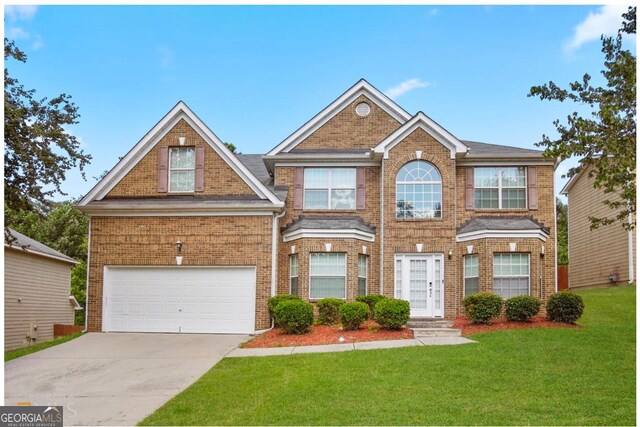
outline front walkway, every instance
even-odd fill
[[[455,345],[473,343],[477,342],[463,337],[419,337],[421,338],[397,340],[375,341],[339,344],[286,347],[260,348],[236,348],[224,356],[227,357],[250,357],[313,353],[338,352],[357,350],[383,349],[414,346],[447,345]]]

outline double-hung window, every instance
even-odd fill
[[[413,218],[417,219],[436,218],[442,218],[442,178],[437,168],[433,165],[427,162],[421,161],[413,161],[402,167],[398,173],[396,179],[396,217],[402,219]]]
[[[464,294],[465,296],[480,292],[479,291],[479,255],[465,255],[464,258]]]
[[[194,147],[174,147],[169,149],[169,192],[194,192],[195,186],[196,153]]]
[[[298,295],[298,254],[294,254],[289,256],[290,264],[290,294],[294,295]]]
[[[526,194],[527,190],[526,183],[526,167],[507,167],[503,168],[489,167],[476,167],[474,170],[475,206],[478,209],[523,209],[527,207]]]
[[[498,253],[494,254],[493,269],[493,293],[505,298],[509,298],[521,295],[529,295],[530,271],[530,261],[529,254],[525,253]]]
[[[356,207],[356,168],[304,168],[304,209],[333,210],[354,210]]]
[[[367,294],[367,284],[368,262],[368,256],[362,254],[358,256],[358,291],[357,295],[359,296]]]
[[[310,299],[335,298],[346,299],[346,254],[342,253],[310,253]]]

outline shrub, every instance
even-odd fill
[[[579,295],[569,292],[563,291],[551,295],[546,303],[547,318],[552,321],[557,321],[567,323],[574,323],[582,316],[584,309],[584,304],[582,299]]]
[[[374,308],[377,302],[381,300],[386,298],[385,296],[377,294],[372,294],[368,295],[363,295],[356,297],[356,301],[364,303],[368,305],[370,310],[370,318],[373,319],[374,313]]]
[[[340,320],[340,314],[339,309],[345,302],[344,300],[333,298],[325,298],[320,300],[317,304],[318,310],[318,324],[330,325],[338,323]]]
[[[501,312],[503,301],[501,297],[490,293],[476,293],[468,296],[464,298],[463,303],[467,317],[474,323],[479,324],[491,324],[491,319],[498,317]]]
[[[507,299],[505,303],[506,310],[506,317],[510,320],[520,322],[527,321],[539,313],[541,304],[540,300],[534,297],[526,295],[522,295]]]
[[[279,326],[274,312],[275,308],[279,304],[284,301],[295,300],[299,300],[301,299],[297,296],[289,294],[283,294],[270,297],[267,302],[268,310],[270,317],[274,318],[274,326],[277,327]]]
[[[339,309],[340,317],[343,327],[347,330],[357,330],[363,322],[369,318],[370,310],[368,305],[362,302],[352,302],[341,305]]]
[[[291,299],[289,300],[283,301],[276,306],[274,310],[275,318],[277,322],[284,331],[289,334],[303,334],[307,332],[313,323],[314,315],[313,306],[309,303],[299,300]]]
[[[374,310],[374,320],[381,326],[388,329],[399,329],[409,321],[410,315],[410,306],[408,301],[397,299],[390,299],[384,298],[376,303]]]

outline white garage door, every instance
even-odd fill
[[[254,267],[181,267],[177,268],[109,267],[105,269],[103,304],[103,330],[116,332],[162,332],[185,333],[254,333],[255,315],[256,272]]]

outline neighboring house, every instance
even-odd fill
[[[71,268],[78,262],[61,253],[14,230],[9,229],[12,238],[10,244],[5,241],[4,254],[4,307],[5,321],[4,325],[5,351],[36,343],[54,339],[53,324],[74,325],[74,311],[82,308],[70,293],[70,280]]]
[[[603,190],[594,188],[594,178],[589,176],[592,167],[588,167],[572,177],[560,193],[568,197],[568,255],[569,259],[568,280],[568,287],[572,289],[634,282],[635,260],[634,254],[635,240],[634,232],[625,230],[619,222],[604,226],[591,230],[591,223],[588,217],[610,217],[614,212],[602,202],[612,198],[612,194],[605,194]]]
[[[555,290],[554,161],[543,158],[540,151],[460,140],[423,113],[412,115],[362,79],[265,155],[236,155],[181,101],[155,125],[79,203],[79,208],[91,216],[88,297],[88,326],[90,331],[136,331],[249,333],[270,327],[266,301],[271,295],[293,293],[313,302],[329,296],[349,300],[369,292],[410,300],[412,318],[453,318],[461,314],[463,296],[471,292],[490,291],[505,297],[528,294],[544,299]]]

